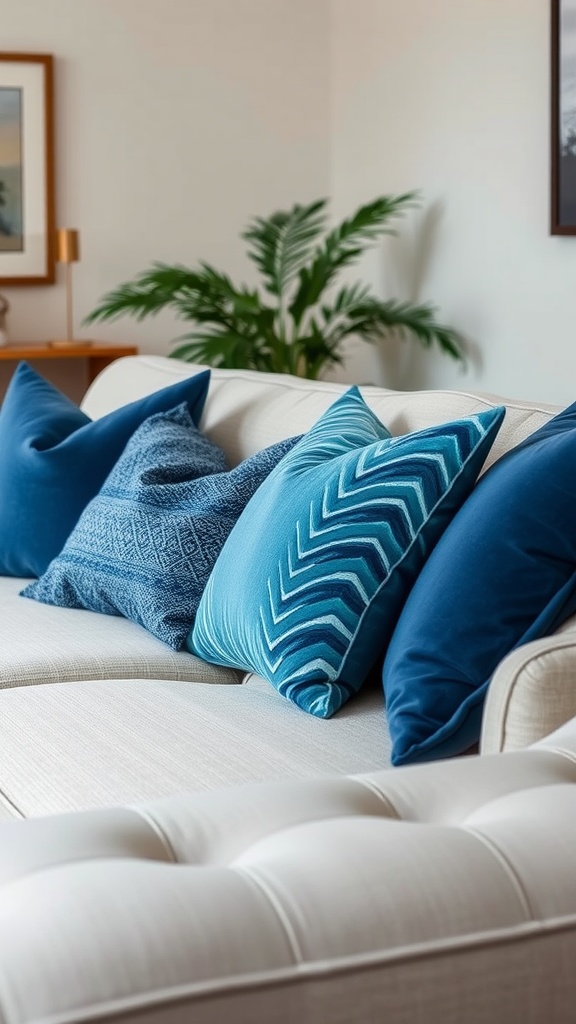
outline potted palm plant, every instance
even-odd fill
[[[251,220],[241,237],[248,243],[248,255],[261,272],[263,288],[237,287],[227,275],[202,260],[195,269],[158,262],[104,296],[86,319],[87,323],[114,319],[127,314],[139,320],[171,307],[181,320],[190,322],[194,329],[177,339],[172,356],[215,366],[297,374],[316,379],[326,368],[343,362],[345,340],[352,335],[373,343],[394,332],[411,336],[427,348],[434,344],[454,360],[464,361],[463,349],[454,330],[438,322],[432,305],[379,299],[363,282],[336,284],[338,274],[357,260],[369,246],[385,234],[391,234],[390,221],[418,202],[418,193],[383,196],[359,207],[351,217],[328,230],[326,198]]]

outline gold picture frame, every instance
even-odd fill
[[[54,143],[53,88],[53,56],[48,54],[0,52],[0,286],[53,284],[55,278]]]

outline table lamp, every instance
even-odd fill
[[[50,343],[55,346],[62,346],[78,344],[90,344],[90,341],[75,340],[73,336],[73,302],[72,279],[72,264],[79,261],[79,232],[75,229],[59,229],[56,234],[56,261],[65,265],[66,276],[65,280],[66,288],[66,339],[56,340]]]

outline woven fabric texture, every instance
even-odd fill
[[[25,597],[69,608],[82,608],[111,615],[122,615],[140,624],[175,650],[181,649],[192,626],[203,589],[224,542],[248,501],[279,460],[293,447],[296,439],[287,439],[253,456],[229,472],[224,452],[198,430],[185,403],[176,408],[149,418],[135,433],[97,496],[90,502],[59,556],[52,561],[45,574],[22,592]]]

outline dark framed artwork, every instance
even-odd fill
[[[55,275],[53,80],[53,57],[46,54],[0,53],[0,286],[53,284]]]
[[[576,0],[552,0],[551,17],[551,234],[576,235]]]

